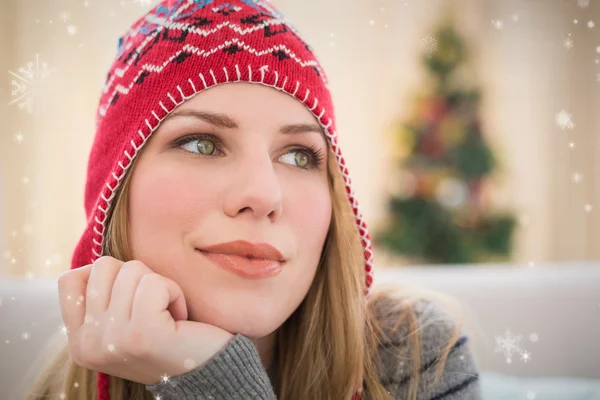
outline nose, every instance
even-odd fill
[[[276,172],[272,161],[269,156],[261,152],[256,151],[252,154],[241,158],[230,176],[224,177],[230,182],[224,204],[224,211],[228,216],[233,217],[243,213],[249,213],[256,219],[267,217],[273,222],[279,218],[282,213],[282,191],[280,179]]]

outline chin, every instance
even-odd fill
[[[246,324],[237,322],[233,322],[229,324],[224,324],[227,326],[221,328],[229,332],[234,334],[239,333],[253,339],[257,339],[269,336],[279,328],[282,324],[276,323],[258,325],[260,324]]]
[[[267,336],[277,330],[289,316],[284,310],[286,304],[280,304],[276,308],[273,302],[263,298],[255,302],[250,301],[246,298],[238,303],[232,299],[232,295],[228,296],[224,293],[220,296],[215,296],[211,297],[212,301],[205,303],[200,301],[196,302],[193,307],[188,304],[189,320],[201,322],[216,326],[229,332],[234,334],[239,333],[252,338],[258,338]]]

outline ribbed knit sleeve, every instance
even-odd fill
[[[151,385],[146,385],[146,389],[152,393],[157,399],[166,400],[277,400],[267,373],[262,364],[256,346],[249,338],[241,334],[236,334],[226,346],[205,363],[188,373],[172,377],[166,382],[161,382]]]
[[[415,312],[420,329],[417,334],[420,338],[419,350],[420,354],[419,382],[417,392],[417,400],[479,400],[483,398],[475,359],[470,350],[469,337],[464,330],[457,328],[456,322],[431,301],[421,300],[414,307]],[[379,346],[380,363],[380,380],[394,399],[407,399],[413,366],[411,342],[408,337],[409,329],[408,324],[402,324],[400,328]],[[451,346],[449,354],[441,371],[441,378],[435,380],[439,361],[446,347],[451,344],[454,332],[458,332],[458,339]],[[389,330],[398,320],[398,313],[388,313],[384,310],[380,310],[383,323]]]

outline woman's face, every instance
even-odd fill
[[[331,201],[326,170],[328,151],[326,139],[314,116],[301,102],[282,92],[262,85],[247,83],[230,83],[208,89],[182,104],[164,120],[142,150],[132,176],[129,205],[133,258],[142,261],[155,272],[178,282],[185,295],[190,320],[212,324],[231,332],[259,338],[274,332],[293,312],[304,298],[314,278],[331,218]],[[265,242],[277,248],[287,260],[280,274],[267,278],[249,279],[218,267],[196,250],[207,246],[241,239],[253,243]],[[323,159],[318,167],[310,153],[311,146],[320,151]],[[192,138],[186,143],[179,139],[191,134],[207,134],[206,138]]]

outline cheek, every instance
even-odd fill
[[[309,253],[313,259],[319,257],[330,223],[332,211],[331,210],[331,199],[328,187],[319,186],[314,188],[309,191],[310,195],[301,194],[295,194],[291,196],[292,200],[292,204],[287,210],[292,213],[293,220],[291,224],[292,229],[296,230],[295,235],[297,239],[300,252],[304,251]]]
[[[149,245],[164,244],[174,240],[181,242],[181,233],[189,231],[201,215],[211,209],[211,195],[196,183],[201,182],[205,185],[210,184],[205,181],[191,175],[180,168],[176,169],[154,164],[156,165],[145,165],[132,178],[129,208],[133,243],[137,242],[136,237],[145,246]]]

